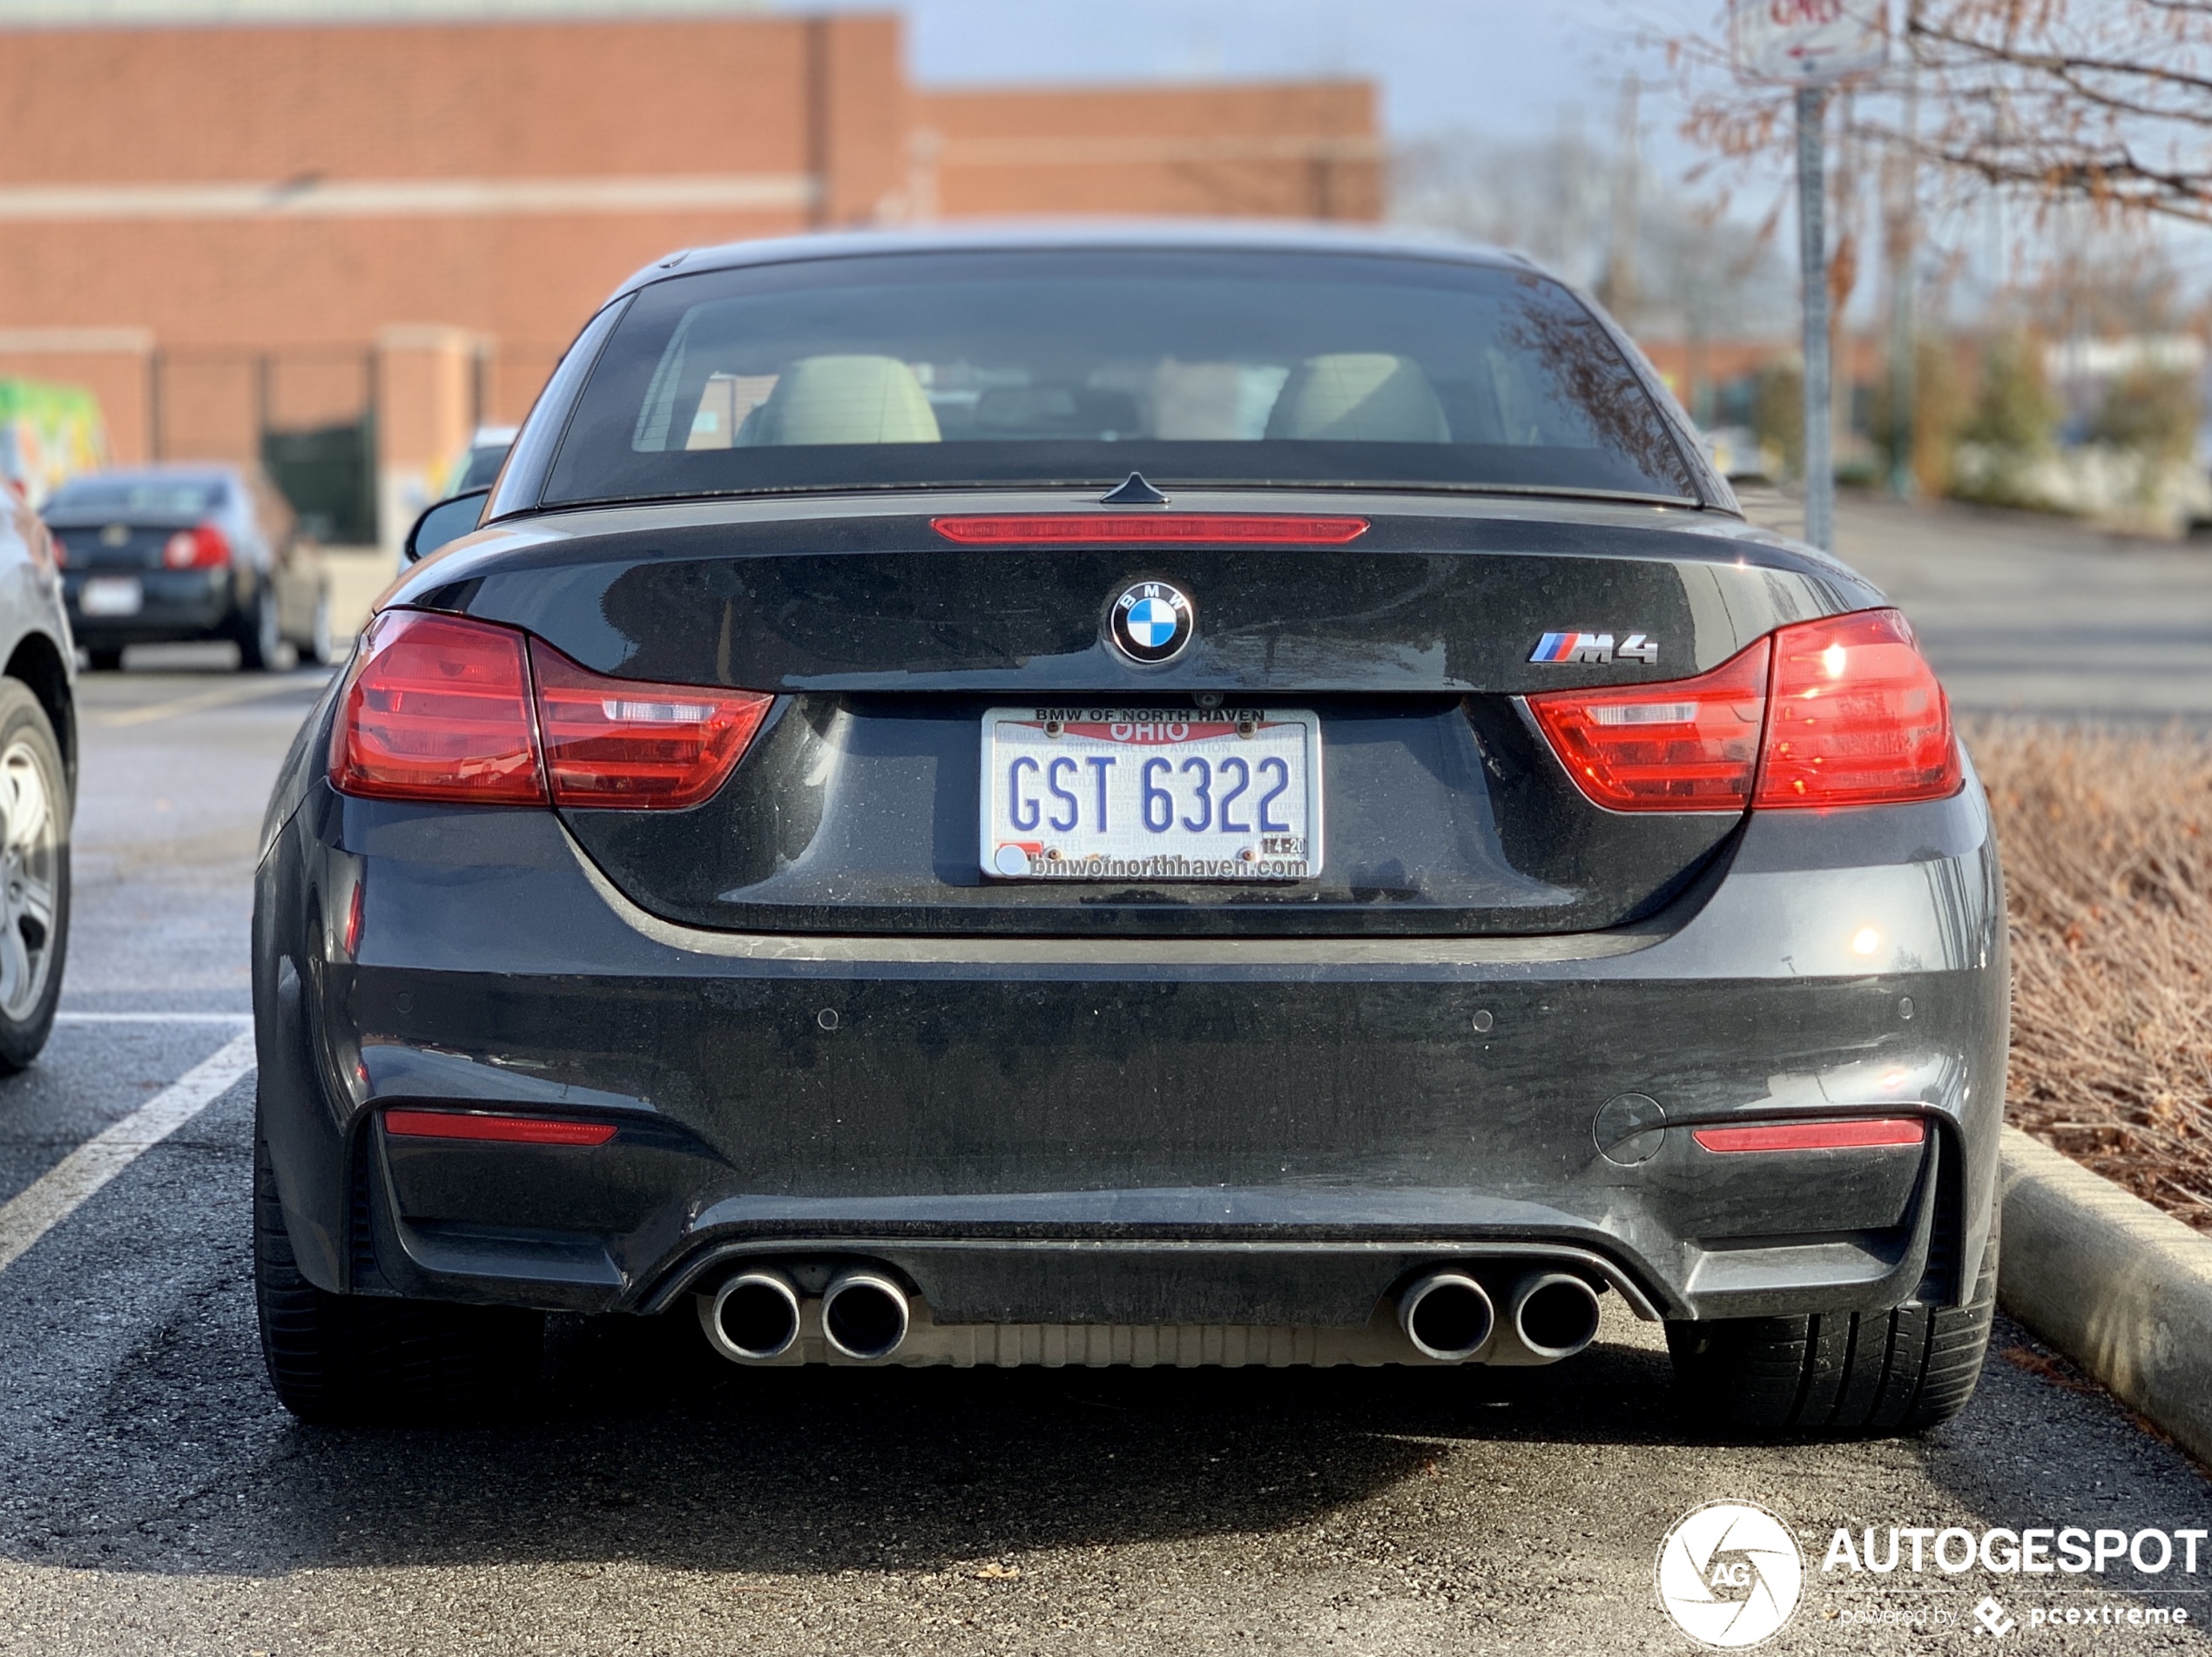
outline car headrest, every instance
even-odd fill
[[[765,402],[746,421],[735,440],[741,446],[772,446],[931,442],[941,441],[937,420],[914,374],[903,362],[886,355],[820,355],[799,360],[781,374]]]
[[[1306,360],[1289,378],[1271,414],[1265,433],[1268,439],[1407,442],[1449,442],[1451,434],[1442,407],[1421,368],[1404,357],[1379,352],[1320,354]]]

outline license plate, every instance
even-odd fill
[[[993,708],[982,718],[981,869],[1005,879],[1172,882],[1271,882],[1315,879],[1323,863],[1319,720],[1312,711],[1279,709],[1162,710],[1137,708]]]
[[[107,617],[136,616],[143,608],[143,588],[138,577],[89,577],[84,583],[79,593],[79,608],[84,616]]]

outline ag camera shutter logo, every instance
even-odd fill
[[[1701,1505],[1679,1519],[1662,1543],[1655,1571],[1659,1600],[1678,1628],[1702,1645],[1722,1649],[1744,1648],[1762,1643],[1784,1628],[1798,1604],[1803,1586],[1804,1560],[1793,1535],[1771,1512],[1753,1504],[1723,1501]]]

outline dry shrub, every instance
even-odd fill
[[[2006,876],[2013,949],[2013,1040],[2008,1096],[2011,1120],[2046,1142],[2202,1230],[2212,1231],[2212,743],[2177,730],[2148,735],[2011,721],[1972,724],[1964,733],[1993,802]]]

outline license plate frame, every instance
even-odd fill
[[[120,618],[138,616],[144,609],[144,583],[138,576],[93,576],[87,577],[78,593],[78,610],[87,618]]]
[[[1103,704],[1091,706],[1000,706],[986,711],[981,723],[980,869],[993,882],[1278,886],[1317,879],[1324,861],[1324,781],[1319,717],[1303,708],[1163,709]]]

